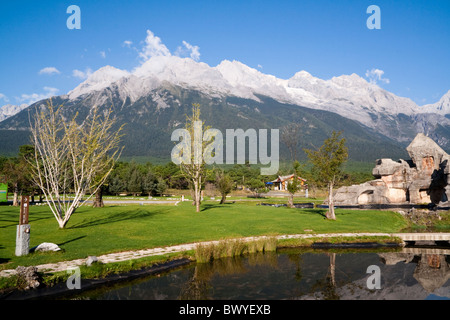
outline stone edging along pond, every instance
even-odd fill
[[[183,266],[194,261],[203,262],[216,258],[231,256],[246,253],[268,251],[274,251],[278,248],[285,247],[339,248],[363,248],[386,247],[404,247],[402,240],[388,233],[333,233],[331,234],[304,234],[250,237],[192,243],[165,247],[122,252],[107,254],[96,257],[96,261],[104,265],[108,264],[139,259],[152,256],[159,256],[194,251],[194,257],[170,258],[166,262],[155,263],[144,268],[107,275],[101,278],[89,279],[81,279],[82,291],[122,281],[129,281],[141,277],[157,274]],[[64,280],[52,286],[25,291],[13,290],[4,295],[0,299],[30,299],[81,293],[80,290],[69,290]],[[38,272],[44,274],[63,273],[70,269],[86,265],[87,258],[35,266]],[[9,276],[15,274],[15,269],[1,271],[0,276]]]
[[[395,239],[392,234],[388,233],[330,233],[328,234],[302,234],[288,235],[251,237],[231,239],[200,242],[163,247],[106,254],[96,257],[98,262],[105,264],[143,258],[145,257],[161,255],[173,253],[179,253],[194,250],[200,246],[207,246],[218,245],[225,241],[236,241],[249,242],[275,238],[276,240],[280,242],[298,239],[321,239],[324,243],[323,239],[338,238],[345,243],[349,243],[344,239],[350,238],[359,243],[357,239],[362,237],[389,238],[400,246],[402,245],[401,241]],[[85,265],[87,259],[78,259],[74,260],[40,265],[35,266],[38,272],[47,273],[63,272],[69,269]],[[0,277],[5,277],[16,274],[14,269],[0,271]],[[310,246],[312,243],[303,245]]]
[[[304,234],[248,237],[191,243],[165,247],[113,253],[99,256],[94,259],[106,268],[109,264],[140,259],[153,256],[172,255],[172,258],[166,257],[158,262],[154,262],[139,268],[115,272],[98,277],[94,276],[90,279],[81,278],[82,290],[69,290],[66,284],[64,276],[50,286],[39,287],[33,290],[23,291],[12,288],[5,294],[0,294],[0,299],[15,300],[56,297],[75,294],[101,286],[110,285],[118,282],[131,280],[147,276],[158,274],[181,267],[194,261],[199,262],[204,262],[215,258],[228,257],[245,253],[272,251],[285,247],[337,248],[357,248],[402,247],[406,244],[393,234],[387,233],[332,233],[328,234]],[[87,258],[35,266],[35,270],[42,275],[65,274],[70,269],[85,266],[90,257]],[[10,276],[15,274],[15,269],[1,271],[0,276]],[[185,255],[190,251],[195,253]]]

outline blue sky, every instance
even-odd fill
[[[450,88],[450,0],[412,1],[349,0],[269,1],[215,1],[211,0],[195,1],[113,1],[0,1],[0,105],[26,103],[53,94],[64,94],[78,85],[85,76],[103,66],[109,65],[130,71],[142,63],[142,53],[146,45],[147,30],[151,31],[171,53],[191,54],[186,45],[197,47],[198,60],[214,67],[224,59],[240,61],[265,73],[286,79],[302,69],[322,79],[354,73],[366,78],[366,71],[378,69],[377,85],[400,96],[409,97],[420,105],[437,102]],[[65,24],[70,15],[65,11],[73,3],[81,8],[81,30],[69,30]],[[381,10],[381,30],[369,30],[365,22],[371,15],[365,12],[369,5],[377,5]]]

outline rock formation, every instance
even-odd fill
[[[342,187],[336,190],[334,200],[336,205],[393,204],[431,204],[438,205],[449,201],[450,197],[450,167],[449,162],[450,156],[431,139],[420,132],[406,149],[411,159],[407,161],[403,160],[395,161],[391,159],[380,159],[376,161],[376,165],[372,173],[376,179],[365,183],[357,185]]]

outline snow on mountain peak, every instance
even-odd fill
[[[93,91],[98,91],[103,89],[107,87],[116,81],[120,79],[129,75],[129,71],[118,69],[114,67],[108,65],[99,69],[90,75],[87,79],[74,89],[68,93],[70,99],[74,99],[86,93]]]
[[[337,77],[333,77],[330,81],[337,84],[342,87],[348,87],[346,88],[363,86],[365,87],[369,85],[369,84],[365,79],[354,73],[350,75],[342,75]]]
[[[445,94],[443,95],[439,101],[433,104],[431,104],[425,105],[420,108],[422,112],[436,113],[441,114],[450,114],[450,90]]]
[[[371,114],[382,113],[386,115],[405,114],[412,114],[420,112],[450,113],[450,91],[436,104],[420,108],[410,99],[397,96],[368,81],[357,74],[343,75],[324,80],[313,76],[307,71],[299,71],[292,77],[286,80],[264,73],[235,60],[224,60],[215,67],[211,67],[205,63],[172,55],[152,57],[130,72],[107,66],[96,71],[85,81],[68,94],[71,99],[86,93],[103,89],[112,85],[117,89],[122,100],[128,97],[133,101],[149,93],[161,85],[165,81],[185,88],[198,90],[204,93],[217,96],[230,95],[259,101],[258,95],[265,95],[281,102],[294,104],[315,109],[327,110],[358,121],[370,126],[374,125]]]
[[[214,69],[219,71],[224,79],[232,88],[231,93],[237,96],[250,99],[259,100],[254,94],[260,94],[265,95],[284,101],[289,101],[289,96],[286,90],[285,80],[280,79],[272,75],[265,74],[238,61],[234,60],[235,61],[224,60],[217,66]]]
[[[186,86],[187,85],[194,87],[203,88],[213,87],[220,88],[226,85],[218,71],[202,62],[197,62],[190,58],[183,58],[175,56],[154,56],[133,71],[133,75],[143,79],[148,78],[156,78],[161,81],[168,81],[174,84]]]
[[[296,73],[295,74],[291,79],[295,79],[310,78],[308,79],[314,78],[310,73],[304,70],[303,70],[301,71],[300,71]]]
[[[29,106],[27,104],[15,105],[8,104],[1,107],[0,108],[0,122],[16,114],[24,109]]]

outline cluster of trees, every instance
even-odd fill
[[[14,157],[10,157],[0,156],[0,182],[8,183],[8,192],[14,194],[13,201],[13,205],[17,206],[19,203],[19,198],[22,193],[34,195],[39,193],[39,188],[32,182],[32,172],[30,166],[29,161],[34,155],[34,147],[30,145],[24,145],[19,148],[18,156]]]
[[[133,162],[126,162],[118,161],[106,181],[103,190],[104,194],[116,195],[125,194],[139,196],[137,195],[161,196],[169,189],[187,190],[191,188],[190,182],[180,167],[172,162],[169,162],[163,165],[154,165],[148,162],[144,164]],[[232,166],[216,167],[206,167],[202,185],[202,190],[213,188],[215,193],[223,194],[228,194],[233,190],[246,188],[255,192],[262,192],[266,187],[265,182],[275,179],[277,175],[261,177],[259,168],[248,164],[237,164]]]
[[[181,162],[177,164],[170,162],[164,165],[140,164],[133,162],[118,162],[122,150],[119,146],[121,130],[111,130],[116,120],[109,113],[97,114],[95,107],[91,115],[80,124],[76,122],[76,116],[71,119],[65,116],[63,107],[54,108],[50,101],[47,107],[36,113],[32,127],[33,145],[21,146],[17,157],[10,158],[0,157],[0,180],[8,181],[9,187],[14,193],[14,205],[18,204],[19,193],[42,194],[62,229],[76,209],[83,204],[82,199],[85,195],[91,196],[95,194],[94,206],[102,206],[102,198],[103,194],[163,195],[168,188],[183,189],[190,189],[197,212],[200,208],[202,190],[209,186],[222,196],[221,203],[225,203],[226,195],[238,188],[247,188],[257,196],[262,192],[267,191],[265,182],[273,180],[279,175],[295,173],[294,182],[288,185],[289,196],[288,205],[293,207],[293,196],[301,188],[296,177],[300,176],[307,179],[309,186],[326,187],[328,192],[330,208],[327,217],[335,220],[332,195],[334,186],[344,178],[348,180],[362,179],[365,177],[343,176],[342,167],[348,156],[345,139],[340,137],[340,133],[333,132],[320,148],[306,150],[311,167],[307,170],[297,162],[296,138],[301,130],[297,125],[283,129],[282,139],[289,149],[293,166],[280,171],[272,176],[261,176],[259,167],[247,164],[219,167],[207,166],[204,161]],[[194,103],[192,116],[187,117],[186,128],[194,136],[194,126],[205,126],[200,117],[200,106]],[[180,153],[180,158],[194,157],[196,153],[194,143],[191,151],[186,154]]]

